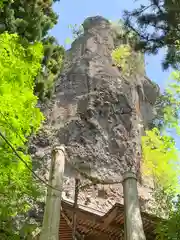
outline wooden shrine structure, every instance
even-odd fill
[[[104,216],[103,213],[87,207],[78,204],[78,208],[76,210],[76,239],[79,240],[119,240],[124,239],[124,207],[122,204],[116,203]],[[59,230],[60,240],[72,240],[72,224],[73,214],[74,210],[73,203],[66,201],[62,201],[61,217],[60,222],[60,226]],[[141,212],[144,230],[147,240],[155,240],[155,227],[159,219],[156,217],[143,212]]]

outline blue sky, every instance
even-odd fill
[[[130,10],[139,5],[138,2],[142,2],[140,1],[134,2],[134,0],[124,0],[126,1],[114,0],[108,1],[102,0],[90,0],[92,1],[78,0],[71,1],[66,0],[62,0],[54,5],[54,10],[58,13],[59,17],[59,22],[50,33],[55,36],[60,44],[65,45],[65,40],[68,38],[72,39],[71,31],[68,27],[69,24],[76,24],[80,25],[84,20],[86,18],[90,16],[100,15],[110,20],[115,21],[122,17],[122,13],[124,9]],[[163,71],[161,65],[161,60],[162,62],[164,52],[160,51],[158,55],[152,56],[147,56],[146,59],[147,64],[146,67],[146,72],[148,77],[159,84],[160,88],[163,90],[167,82],[168,78],[170,74],[170,70],[168,71]],[[180,143],[180,142],[176,137],[178,148]],[[145,4],[147,0],[143,0],[143,4]]]

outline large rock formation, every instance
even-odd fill
[[[52,145],[57,144],[65,144],[68,159],[71,164],[67,163],[65,174],[63,198],[72,200],[74,195],[74,179],[76,172],[72,166],[85,172],[90,176],[104,180],[111,180],[116,181],[120,180],[123,173],[128,170],[138,171],[139,175],[139,194],[142,199],[149,199],[149,193],[150,189],[145,186],[140,173],[141,151],[141,136],[144,130],[153,119],[153,106],[159,93],[159,88],[145,76],[136,74],[132,77],[124,77],[120,70],[114,65],[111,56],[112,51],[117,43],[115,31],[107,20],[99,16],[86,19],[83,24],[84,30],[84,34],[82,35],[73,42],[71,49],[67,51],[65,64],[63,73],[57,82],[55,93],[50,103],[41,107],[47,119],[42,131],[33,141],[30,149],[39,170],[40,175],[46,177]],[[121,184],[104,185],[99,185],[88,187],[84,190],[80,192],[79,203],[106,212],[115,202],[122,202],[123,197]],[[82,175],[82,183],[87,181]]]

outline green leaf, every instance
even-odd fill
[[[23,46],[21,38],[16,34],[11,34],[5,33],[0,35],[0,118],[0,131],[16,150],[31,170],[32,164],[30,156],[26,154],[28,137],[38,131],[44,118],[38,107],[37,109],[37,98],[34,94],[34,87],[35,79],[41,68],[41,63],[43,51],[42,44],[37,42],[29,45]],[[32,173],[16,155],[3,139],[0,139],[0,200],[0,223],[4,222],[4,225],[0,227],[6,232],[12,233],[13,229],[9,224],[14,216],[25,213],[29,208],[29,200],[35,198],[37,190],[36,184],[32,177]],[[0,232],[0,238],[5,240],[4,235],[2,238]]]

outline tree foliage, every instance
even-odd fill
[[[178,179],[179,174],[180,176],[180,168],[179,153],[175,146],[175,142],[173,138],[167,135],[161,135],[158,129],[154,128],[151,130],[146,131],[146,136],[142,136],[143,157],[144,169],[143,173],[146,175],[153,176],[156,185],[161,185],[166,191],[170,192],[174,192],[174,191],[178,192],[179,188]]]
[[[54,90],[54,83],[57,78],[58,78],[63,66],[64,54],[64,49],[59,45],[54,37],[48,37],[44,38],[42,41],[44,52],[44,56],[42,62],[42,66],[41,70],[36,79],[35,93],[38,93],[38,97],[42,100],[51,98],[52,95]]]
[[[140,51],[136,52],[138,51],[135,52],[134,48],[135,44],[138,40],[137,36],[134,31],[129,31],[131,30],[127,28],[122,20],[118,20],[120,21],[114,22],[110,21],[115,34],[114,38],[115,48],[112,52],[112,59],[114,63],[124,75],[129,77],[132,76],[140,75],[144,74],[144,67],[145,69],[144,62],[144,57],[143,55]]]
[[[174,196],[180,191],[179,186],[180,164],[180,158],[179,151],[176,147],[175,139],[171,135],[172,130],[179,135],[180,133],[179,125],[180,126],[179,108],[180,104],[180,75],[179,71],[173,71],[170,78],[170,82],[166,88],[164,92],[159,98],[156,103],[156,108],[157,114],[155,119],[153,123],[148,131],[146,131],[146,136],[142,136],[142,143],[144,166],[144,173],[148,175],[153,175],[157,190],[163,189],[164,193],[164,198],[166,194],[170,194]]]
[[[171,82],[165,90],[164,94],[160,96],[156,104],[157,116],[153,124],[155,125],[150,130],[146,131],[146,136],[142,136],[143,164],[143,172],[145,176],[152,176],[155,184],[155,187],[153,195],[156,201],[156,206],[154,210],[155,214],[160,217],[165,216],[166,220],[162,220],[157,226],[156,230],[157,236],[156,240],[175,240],[179,239],[180,235],[179,236],[180,230],[179,225],[177,224],[180,218],[180,198],[176,195],[180,193],[179,181],[180,171],[180,153],[176,146],[175,140],[167,131],[175,130],[179,136],[179,117],[180,83],[179,85],[180,77],[180,71],[174,71],[171,75]]]
[[[159,223],[156,230],[157,234],[157,240],[167,240],[165,239],[173,240],[179,239],[180,228],[177,223],[180,218],[180,198],[176,195],[180,193],[179,183],[180,169],[180,155],[179,151],[176,147],[175,141],[173,137],[167,131],[175,130],[178,135],[180,134],[179,126],[180,126],[179,117],[180,95],[180,72],[176,70],[172,72],[171,77],[171,81],[168,85],[163,95],[161,95],[156,104],[157,116],[154,122],[154,128],[146,132],[146,136],[142,136],[143,162],[143,166],[144,174],[153,176],[155,187],[154,196],[156,201],[156,205],[155,214],[162,217],[162,215],[166,216],[167,220],[165,222],[164,220]]]
[[[4,1],[4,4],[1,10],[0,20],[1,24],[0,33],[7,31],[11,33],[16,33],[26,39],[30,42],[39,41],[45,37],[48,33],[49,29],[52,29],[57,22],[58,17],[52,9],[52,3],[57,1],[47,0],[49,1],[33,0],[27,1],[19,0],[14,1]]]
[[[36,107],[37,101],[37,97],[33,94],[34,88],[34,80],[40,69],[43,50],[42,44],[38,43],[30,44],[23,40],[16,34],[11,34],[5,33],[0,35],[0,107],[0,131],[12,145],[31,169],[31,159],[27,152],[27,139],[32,133],[36,133],[40,126],[43,116],[39,108]],[[5,141],[1,137],[0,142],[0,205],[0,239],[16,239],[13,222],[12,219],[18,214],[22,214],[28,210],[31,200],[36,196],[37,192],[32,177],[32,173],[27,168],[14,153]]]
[[[148,53],[156,54],[160,48],[164,48],[165,46],[166,51],[166,55],[163,62],[163,66],[166,70],[170,65],[174,68],[179,68],[180,58],[180,52],[178,47],[177,49],[176,41],[179,41],[180,35],[180,29],[179,25],[180,21],[180,2],[177,0],[171,1],[173,0],[148,0],[147,4],[140,4],[140,6],[132,11],[124,11],[124,17],[126,25],[135,32],[139,36],[139,40],[136,44],[136,50],[143,50]]]
[[[161,184],[161,189],[166,187],[166,189],[163,189],[165,191],[159,191],[159,188],[156,189],[156,195],[158,196],[160,208],[163,204],[162,203],[165,198],[166,200],[166,204],[164,204],[164,209],[168,218],[167,221],[162,221],[157,227],[157,240],[163,240],[168,239],[170,240],[179,239],[180,235],[179,236],[180,230],[179,225],[177,224],[180,218],[180,199],[178,195],[176,195],[180,193],[179,184],[179,172],[180,166],[179,151],[176,150],[175,146],[175,142],[173,138],[168,136],[169,140],[172,139],[169,150],[167,149],[165,157],[162,162],[162,167],[165,165],[164,161],[168,163],[164,171],[163,167],[161,173],[165,176],[164,180],[166,183]],[[161,107],[160,113],[161,119],[159,118],[157,122],[159,123],[162,134],[161,139],[168,137],[164,134],[164,130],[170,130],[174,129],[179,136],[180,133],[179,128],[180,124],[179,120],[180,120],[179,114],[180,98],[180,72],[176,70],[171,75],[171,82],[168,86],[165,91],[166,95],[164,94],[162,101],[159,101],[159,111]],[[175,156],[172,155],[174,150]],[[169,161],[167,156],[169,155]],[[161,142],[164,144],[164,141]],[[152,151],[149,153],[152,154]]]
[[[142,66],[143,66],[143,60],[144,60],[141,53],[134,52],[132,47],[128,44],[121,44],[121,45],[114,49],[112,53],[112,58],[116,66],[122,71],[123,75],[130,76],[141,74],[143,73],[144,69]]]
[[[178,194],[176,201],[173,201],[173,209],[170,213],[168,220],[169,221],[163,221],[158,225],[156,230],[157,236],[156,240],[179,240],[180,238],[180,229],[179,225],[180,219],[180,197]]]
[[[42,99],[52,96],[51,95],[53,83],[57,78],[61,70],[63,61],[64,54],[64,50],[62,46],[59,46],[55,38],[48,36],[48,31],[54,27],[57,22],[58,18],[57,14],[53,10],[51,5],[59,0],[49,0],[45,1],[39,0],[16,0],[14,1],[3,1],[3,4],[0,10],[0,33],[4,33],[6,31],[10,33],[16,33],[20,36],[25,39],[30,43],[37,41],[41,41],[43,45],[44,49],[44,57],[42,61],[42,70],[36,78],[36,86],[35,90],[39,97]]]
[[[112,54],[112,58],[115,63],[116,66],[122,69],[123,73],[126,74],[131,75],[131,70],[130,72],[129,68],[131,57],[131,49],[129,45],[120,45],[120,46],[113,50]],[[132,71],[132,68],[131,69]]]
[[[160,95],[156,102],[155,108],[156,108],[157,113],[155,118],[153,122],[150,127],[156,127],[160,130],[162,131],[165,129],[170,129],[168,130],[174,129],[178,135],[180,132],[179,126],[180,122],[179,123],[180,118],[179,114],[180,114],[179,110],[180,106],[180,72],[178,71],[173,71],[170,77],[170,82],[166,88],[163,94]]]

